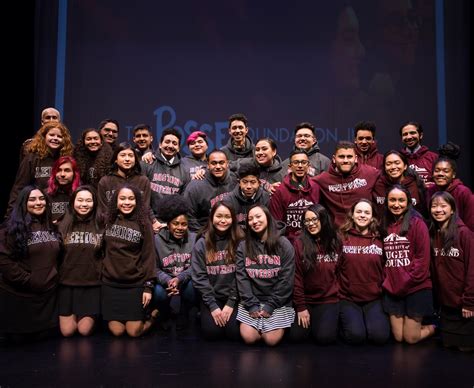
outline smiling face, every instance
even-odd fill
[[[209,157],[208,163],[208,167],[209,173],[219,180],[223,179],[226,175],[228,167],[228,163],[227,156],[222,152],[213,152]]]
[[[248,128],[243,121],[237,120],[235,120],[231,122],[229,130],[228,130],[231,137],[235,145],[243,145],[245,141],[246,136],[248,132]]]
[[[248,225],[254,233],[255,232],[259,236],[261,240],[266,240],[268,223],[267,217],[263,209],[257,206],[257,207],[252,208],[249,212],[247,216]]]
[[[102,141],[100,135],[97,131],[90,131],[85,134],[84,139],[84,145],[87,149],[89,151],[94,153],[95,152],[99,151],[102,146]]]
[[[206,142],[203,137],[197,137],[196,140],[192,141],[188,144],[188,147],[190,151],[194,158],[198,159],[202,159],[206,153],[208,149],[208,146]]]
[[[273,150],[269,142],[265,140],[260,140],[255,146],[255,158],[258,164],[262,166],[270,166],[273,162],[273,158],[274,158],[276,154],[276,150]]]
[[[448,224],[450,219],[454,213],[454,211],[451,206],[446,200],[439,196],[436,196],[432,201],[430,211],[433,218],[438,224],[442,228],[446,228]]]
[[[184,238],[188,230],[188,219],[186,215],[179,215],[179,216],[175,218],[168,223],[168,228],[171,235],[177,240]]]
[[[313,236],[315,236],[319,234],[321,230],[321,223],[319,217],[315,212],[309,210],[304,213],[303,223],[307,231]]]
[[[74,178],[74,173],[72,165],[70,162],[65,162],[60,165],[55,176],[57,182],[60,186],[64,186],[68,185],[72,183]]]
[[[435,166],[433,172],[433,179],[436,185],[442,188],[447,187],[452,182],[456,175],[452,166],[448,161],[439,161]]]
[[[220,205],[216,210],[213,216],[212,222],[214,227],[215,227],[217,233],[222,234],[224,233],[231,227],[232,223],[232,216],[230,210],[226,206]]]
[[[49,149],[53,151],[58,150],[63,146],[63,141],[64,141],[62,133],[60,129],[61,128],[52,128],[46,133],[45,138],[46,145],[50,148]]]
[[[168,160],[172,158],[179,152],[180,148],[179,142],[179,138],[174,135],[170,134],[169,134],[163,137],[163,139],[159,146],[160,150],[164,157]]]
[[[310,128],[299,128],[295,134],[295,147],[298,148],[303,149],[307,151],[311,149],[311,147],[315,144],[316,140],[316,139],[313,132]]]
[[[136,199],[135,195],[131,189],[127,188],[123,188],[119,191],[117,199],[117,207],[118,209],[122,214],[127,215],[131,214],[134,210],[136,206]]]
[[[416,126],[410,124],[403,127],[401,133],[402,141],[405,145],[407,148],[412,149],[416,148],[420,143],[423,136],[424,135],[420,134]]]
[[[115,143],[115,142],[118,137],[118,128],[116,124],[112,122],[109,122],[105,124],[105,125],[100,131],[100,132],[104,139],[107,143],[111,144]]]
[[[357,159],[354,148],[341,148],[336,151],[333,157],[333,162],[338,170],[343,174],[349,174],[355,166]]]
[[[309,167],[309,159],[307,154],[302,153],[298,153],[291,156],[289,167],[291,172],[291,178],[295,181],[302,181],[307,175]]]
[[[387,198],[387,202],[388,210],[397,218],[402,217],[408,209],[408,202],[407,195],[402,191],[398,189],[392,189],[388,194]]]
[[[46,207],[46,200],[45,196],[40,190],[36,189],[31,191],[28,197],[27,204],[27,212],[32,215],[34,216],[38,216],[42,215],[45,211]]]
[[[394,181],[400,182],[401,178],[403,174],[406,170],[408,166],[405,164],[400,156],[396,154],[390,154],[385,158],[385,162],[384,166],[386,174]]]
[[[136,145],[141,151],[145,151],[149,149],[150,148],[153,141],[153,137],[150,132],[146,129],[139,129],[137,130],[136,130],[133,137],[133,141]]]
[[[368,152],[370,148],[374,143],[375,141],[371,131],[369,130],[361,129],[357,131],[357,133],[356,137],[354,141],[354,142],[360,151],[364,154]]]
[[[82,217],[83,217],[89,214],[92,210],[94,205],[92,193],[90,191],[86,190],[82,190],[78,192],[77,192],[76,196],[74,200],[74,209],[77,214]]]
[[[373,217],[372,212],[372,208],[369,203],[363,202],[359,202],[354,208],[352,217],[354,224],[358,231],[364,234],[368,232],[368,229]]]

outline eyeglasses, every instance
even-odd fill
[[[309,134],[298,134],[294,137],[299,138],[313,138],[313,135]]]
[[[300,165],[305,166],[306,166],[310,163],[309,162],[308,160],[293,160],[295,161],[291,161],[291,165],[296,166]]]
[[[304,225],[307,226],[311,225],[312,224],[316,224],[319,220],[319,218],[315,217],[310,219],[305,219],[304,221]]]

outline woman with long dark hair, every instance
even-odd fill
[[[108,173],[112,161],[113,151],[109,144],[105,141],[99,131],[93,128],[87,128],[82,133],[74,149],[73,155],[77,162],[78,167],[80,171],[81,182],[84,184],[89,184],[96,188],[100,179]]]
[[[150,212],[150,201],[151,195],[150,186],[150,182],[147,177],[143,176],[137,152],[131,144],[126,142],[118,144],[113,154],[109,173],[101,178],[98,184],[98,211],[100,216],[104,216],[107,211],[111,199],[117,189],[125,184],[133,185],[140,190],[144,205],[148,212]]]
[[[441,329],[441,335],[444,346],[457,348],[464,351],[474,351],[474,235],[464,223],[457,217],[456,208],[456,202],[453,196],[445,191],[433,193],[430,202],[431,225],[430,232],[432,251],[432,265],[434,276],[435,287],[440,305]]]
[[[423,217],[427,218],[428,214],[426,208],[426,189],[423,181],[416,171],[409,167],[408,160],[405,154],[395,150],[390,150],[384,154],[382,168],[382,172],[374,187],[373,194],[374,200],[379,214],[383,214],[386,192],[388,188],[395,184],[400,184],[406,187],[410,192],[414,207]]]
[[[201,331],[205,338],[210,339],[226,338],[234,340],[239,339],[239,325],[236,319],[237,311],[236,307],[238,296],[235,273],[237,268],[235,264],[237,247],[244,236],[238,224],[235,212],[230,203],[223,201],[218,201],[212,207],[208,222],[205,228],[198,238],[192,253],[192,276],[194,288],[201,294]]]
[[[295,276],[293,296],[293,300],[297,313],[297,318],[291,327],[290,336],[293,341],[300,341],[305,340],[312,336],[316,342],[324,344],[335,342],[337,338],[339,313],[339,288],[336,276],[336,270],[341,251],[341,242],[336,229],[333,225],[328,211],[322,206],[318,204],[313,204],[307,208],[303,215],[301,233],[295,241]]]
[[[116,190],[111,200],[103,239],[104,255],[102,274],[102,313],[104,320],[108,321],[108,326],[113,335],[120,336],[126,332],[130,337],[139,337],[150,329],[157,315],[157,310],[149,311],[149,307],[152,297],[156,276],[156,253],[154,247],[153,232],[140,190],[132,185],[123,185]]]
[[[340,319],[341,333],[345,341],[351,344],[361,344],[367,340],[377,344],[384,344],[390,338],[390,324],[387,316],[383,310],[382,299],[383,266],[384,262],[382,241],[374,204],[366,199],[360,199],[352,205],[344,223],[340,227],[342,238],[342,253],[339,260],[337,273],[340,287]]]
[[[84,336],[91,335],[100,312],[100,278],[102,266],[102,254],[101,245],[103,230],[96,218],[97,196],[93,186],[79,186],[71,195],[68,211],[59,225],[59,230],[63,240],[64,246],[59,274],[59,322],[62,335],[66,337],[72,336],[77,332]]]
[[[388,189],[385,201],[385,211],[383,219],[383,227],[385,263],[384,272],[385,278],[382,286],[385,292],[383,304],[385,312],[389,314],[392,332],[396,341],[414,344],[434,334],[435,330],[435,325],[422,325],[423,318],[433,315],[432,283],[430,276],[430,243],[428,229],[422,217],[413,207],[410,191],[402,185],[394,185]]]
[[[255,205],[248,210],[245,240],[239,244],[237,252],[237,282],[241,303],[238,307],[237,320],[241,322],[240,333],[246,344],[253,344],[262,340],[268,345],[274,346],[280,342],[283,337],[285,329],[291,326],[295,315],[291,299],[294,280],[294,248],[278,229],[268,209],[262,205]]]
[[[10,218],[0,231],[0,297],[0,310],[2,314],[0,321],[0,333],[11,334],[28,334],[41,332],[57,326],[57,295],[56,291],[58,279],[57,265],[61,247],[61,239],[52,222],[49,206],[49,199],[44,191],[35,186],[26,186],[19,193]]]

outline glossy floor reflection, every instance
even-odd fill
[[[310,344],[295,344],[284,342],[275,348],[260,346],[249,347],[239,343],[222,342],[210,343],[200,338],[195,328],[185,332],[165,332],[155,331],[140,339],[114,338],[103,330],[88,338],[75,337],[67,339],[56,337],[29,344],[0,347],[0,387],[19,387],[28,386],[51,387],[158,387],[169,385],[173,387],[247,387],[262,386],[266,388],[275,386],[334,387],[472,387],[474,383],[474,355],[442,348],[437,338],[413,346],[391,343],[383,347],[370,346],[354,347],[342,344],[323,347]]]

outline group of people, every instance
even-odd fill
[[[19,172],[13,186],[0,241],[0,334],[30,336],[58,325],[63,336],[90,335],[102,317],[112,334],[138,337],[149,331],[157,320],[166,329],[171,321],[185,327],[192,307],[198,308],[202,336],[211,339],[225,338],[276,345],[286,333],[291,341],[303,341],[311,337],[318,343],[333,343],[339,338],[351,344],[386,343],[391,336],[398,342],[415,343],[434,334],[439,326],[444,345],[465,350],[474,349],[474,264],[473,253],[474,201],[471,191],[455,175],[459,147],[449,142],[435,153],[421,144],[423,129],[417,122],[407,122],[399,129],[404,148],[379,154],[375,138],[376,126],[370,121],[355,124],[353,142],[339,141],[331,159],[320,152],[313,125],[307,121],[295,126],[294,149],[284,162],[278,154],[276,142],[266,137],[254,142],[248,135],[248,120],[242,113],[229,117],[229,142],[221,149],[208,153],[207,134],[196,130],[185,141],[192,155],[181,157],[182,134],[173,128],[163,130],[157,150],[152,150],[153,135],[149,126],[141,123],[134,128],[132,143],[117,143],[119,123],[112,119],[103,120],[98,127],[85,129],[75,147],[58,111],[50,107],[43,111],[41,129],[21,147]]]

